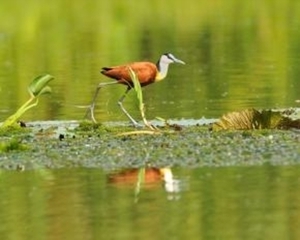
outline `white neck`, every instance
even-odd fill
[[[161,80],[165,78],[168,72],[169,63],[163,62],[164,61],[159,61],[157,64],[157,68],[159,73],[158,74],[157,80]]]

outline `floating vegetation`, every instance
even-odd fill
[[[252,108],[237,112],[231,112],[226,114],[222,116],[220,120],[212,125],[212,130],[218,131],[219,130],[240,130],[263,129],[288,129],[295,128],[300,129],[300,119],[296,119],[291,116],[296,113],[296,110],[291,109],[291,110],[280,111],[268,110],[262,110],[260,111]]]
[[[16,138],[12,138],[11,140],[3,142],[0,142],[0,153],[8,152],[13,151],[23,151],[28,149],[29,148],[18,139]]]
[[[101,123],[95,123],[88,121],[82,121],[78,124],[80,125],[76,128],[76,130],[81,132],[82,130],[82,132],[97,131],[106,131],[107,128]]]

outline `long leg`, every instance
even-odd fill
[[[96,91],[92,100],[92,102],[90,106],[89,107],[89,108],[86,113],[85,118],[90,114],[92,120],[95,124],[97,122],[94,116],[94,110],[96,102],[97,96],[98,98],[99,91],[101,88],[108,85],[116,84],[119,82],[108,82],[106,83],[100,83],[97,87]]]
[[[133,118],[126,110],[123,106],[123,101],[125,98],[128,92],[130,91],[131,87],[128,87],[124,94],[121,97],[118,101],[118,104],[121,109],[126,116],[128,117],[135,127],[138,127],[139,125]]]

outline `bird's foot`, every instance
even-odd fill
[[[94,106],[90,105],[89,107],[88,105],[88,108],[84,116],[84,119],[89,119],[93,121],[93,123],[97,123],[97,122],[94,115]]]
[[[135,121],[130,123],[132,124],[134,128],[139,129],[143,128],[144,126]]]
[[[135,127],[134,128],[138,129],[142,129],[146,127],[147,128],[151,130],[151,131],[155,131],[159,129],[158,128],[151,124],[150,123],[146,124],[142,125],[144,124],[140,124],[136,122],[131,124]]]
[[[147,121],[145,117],[143,117],[143,121],[145,126],[151,130],[153,131],[158,130],[157,127],[156,127]]]
[[[145,127],[147,127],[153,131],[155,131],[159,129],[153,125],[149,123],[145,125],[147,126]]]

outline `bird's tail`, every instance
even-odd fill
[[[104,67],[101,69],[101,73],[104,73],[111,70],[113,69],[110,67]]]

